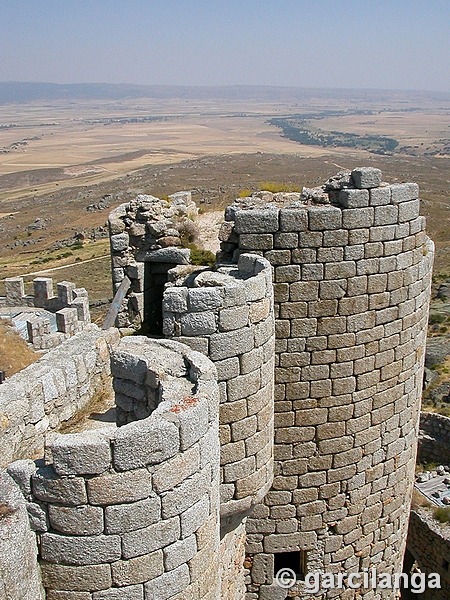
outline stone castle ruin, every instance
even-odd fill
[[[307,573],[402,572],[415,467],[433,253],[420,212],[417,184],[384,184],[379,169],[361,168],[331,178],[323,187],[298,194],[261,193],[228,206],[220,235],[222,244],[215,268],[193,266],[183,242],[196,211],[187,192],[162,200],[144,195],[115,209],[110,216],[112,273],[117,305],[117,326],[142,334],[122,337],[116,327],[102,331],[92,324],[50,352],[33,367],[33,374],[22,371],[0,387],[0,446],[3,471],[0,481],[0,597],[31,600],[275,600],[312,598],[304,586]],[[64,424],[106,392],[114,396],[114,409],[66,434]],[[397,597],[395,590],[349,589],[324,591],[317,597],[374,600]],[[285,567],[296,575],[289,590],[279,586],[274,575]]]
[[[75,334],[83,330],[90,322],[90,318],[88,294],[85,288],[76,288],[75,283],[65,281],[57,283],[57,295],[54,294],[53,279],[44,277],[38,277],[33,280],[33,294],[26,294],[23,277],[13,277],[4,279],[6,295],[0,298],[0,316],[11,317],[12,322],[22,333],[24,338],[37,350],[47,350],[56,346]]]

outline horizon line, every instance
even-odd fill
[[[301,90],[327,90],[350,91],[369,91],[390,92],[413,93],[427,93],[442,94],[450,96],[450,91],[426,89],[370,87],[339,87],[317,86],[278,85],[270,84],[196,84],[154,83],[134,83],[118,82],[96,81],[74,82],[30,81],[6,80],[0,80],[0,85],[5,84],[24,84],[39,85],[72,86],[101,85],[127,87],[136,87],[147,88],[151,87],[158,88],[190,88],[194,89],[217,88],[221,89],[240,88],[265,88],[278,89]]]

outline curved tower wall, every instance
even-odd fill
[[[112,426],[76,434],[55,434],[47,441],[46,465],[36,469],[31,461],[22,461],[11,466],[17,480],[31,479],[30,511],[35,515],[34,528],[38,531],[41,572],[48,600],[71,597],[89,600],[133,599],[165,599],[182,597],[215,600],[220,596],[218,553],[219,543],[219,457],[218,418],[219,396],[215,368],[207,358],[178,343],[136,337],[123,339],[111,357],[115,389],[121,389],[122,404],[128,398],[128,411],[134,420],[121,427]],[[147,415],[142,409],[144,402],[148,408]]]
[[[425,237],[425,219],[419,216],[418,186],[414,184],[380,184],[381,174],[377,169],[357,169],[345,187],[329,193],[330,205],[263,206],[243,208],[237,205],[226,210],[229,221],[223,229],[224,249],[235,257],[241,252],[258,252],[272,263],[274,272],[276,330],[275,407],[275,475],[272,488],[247,522],[248,546],[252,568],[247,600],[285,597],[273,582],[275,554],[300,551],[305,571],[346,572],[376,567],[379,572],[401,572],[413,482],[433,252],[433,244]],[[302,597],[303,583],[296,585],[297,594]],[[370,591],[360,597],[379,598]]]
[[[177,285],[167,284],[163,299],[163,333],[205,353],[214,363],[217,369],[221,397],[220,414],[221,462],[221,511],[223,531],[234,527],[235,517],[241,520],[253,505],[261,501],[271,485],[273,477],[273,443],[274,345],[275,335],[273,305],[273,291],[271,267],[268,261],[256,255],[241,254],[237,265],[219,267],[216,271],[203,270],[180,279],[174,274]]]

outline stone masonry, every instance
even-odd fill
[[[318,193],[306,194],[303,201],[279,203],[248,199],[229,207],[221,236],[224,243],[222,259],[234,260],[242,252],[257,252],[272,263],[274,274],[276,332],[275,403],[275,469],[273,486],[247,523],[247,550],[253,563],[246,600],[279,600],[288,594],[273,583],[275,555],[295,551],[302,553],[305,570],[323,572],[358,571],[375,566],[382,572],[401,572],[413,482],[433,251],[433,244],[426,238],[424,218],[420,217],[417,184],[381,184],[381,171],[364,168],[332,178]],[[358,598],[393,598],[393,592],[357,591]],[[301,578],[288,597],[303,598]],[[323,597],[343,597],[335,589]],[[350,589],[344,598],[357,597]]]
[[[271,484],[273,477],[273,425],[274,341],[273,292],[271,267],[267,260],[254,255],[240,254],[237,266],[219,267],[214,271],[202,269],[182,277],[183,267],[169,272],[174,280],[166,285],[163,297],[163,333],[206,354],[216,365],[221,398],[220,411],[221,463],[221,512],[223,532],[232,528],[247,515],[252,506],[263,499]]]
[[[427,589],[422,595],[423,600],[446,600],[450,595],[450,529],[448,523],[440,523],[433,517],[433,511],[438,506],[430,504],[426,507],[416,506],[411,510],[407,542],[407,549],[410,559],[416,561],[422,573],[436,573],[440,574],[441,589]],[[419,441],[417,461],[422,464],[433,463],[440,465],[450,465],[450,418],[434,413],[422,412],[420,419]]]
[[[74,434],[54,434],[47,439],[46,463],[38,467],[31,461],[19,461],[10,465],[8,472],[20,485],[29,502],[28,509],[34,516],[34,528],[38,532],[40,567],[47,600],[74,598],[94,600],[128,599],[135,600],[164,600],[168,598],[194,598],[216,600],[219,596],[219,451],[218,418],[219,395],[215,369],[204,356],[174,342],[154,341],[144,338],[124,338],[113,353],[111,362],[115,388],[127,395],[129,412],[135,416],[133,401],[141,405],[144,398],[153,410],[149,415],[117,428],[114,424],[105,428]]]
[[[46,350],[54,347],[88,326],[90,322],[89,302],[86,288],[77,288],[74,283],[66,281],[57,283],[57,295],[54,294],[53,279],[44,277],[38,277],[33,280],[33,294],[29,295],[25,294],[24,282],[22,277],[5,278],[6,297],[0,297],[0,308],[10,308],[27,307],[44,310],[51,313],[55,313],[57,331],[52,331],[50,320],[47,316],[40,316],[32,313],[26,314],[27,332],[27,339],[37,350]]]
[[[0,573],[12,582],[18,547],[26,559],[20,566],[22,577],[8,592],[16,600],[42,600],[44,592],[48,600],[306,600],[304,577],[308,573],[346,573],[376,568],[379,573],[401,572],[413,489],[433,251],[420,211],[416,184],[384,184],[379,169],[359,168],[330,179],[324,186],[298,194],[261,193],[228,206],[221,233],[222,249],[214,270],[189,266],[189,251],[182,247],[188,233],[190,200],[186,195],[165,202],[146,195],[116,209],[109,218],[114,288],[127,276],[132,282],[118,315],[117,326],[145,330],[161,339],[134,336],[118,339],[117,329],[101,332],[91,325],[87,359],[76,351],[89,332],[80,332],[36,363],[39,375],[34,389],[29,375],[18,374],[1,386],[0,443],[7,451],[0,480],[0,526],[3,538]],[[93,396],[106,358],[105,375],[114,392],[116,423],[75,434],[56,433],[57,426]],[[320,592],[319,598],[395,600],[395,590],[344,589]],[[282,566],[292,567],[297,577],[290,590],[281,588],[273,578]],[[10,531],[19,518],[22,528],[16,543]],[[23,527],[25,510],[29,517],[29,528]],[[19,390],[26,384],[25,404]],[[52,370],[41,364],[50,359]]]

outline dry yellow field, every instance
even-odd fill
[[[240,111],[245,107],[237,106],[232,113],[215,106],[165,106],[164,120],[134,123],[111,122],[107,124],[95,121],[115,118],[161,116],[162,106],[157,102],[148,106],[145,115],[143,107],[105,106],[100,107],[80,105],[77,111],[72,108],[66,112],[57,102],[54,106],[18,105],[13,113],[10,106],[0,107],[0,125],[16,123],[20,126],[9,129],[0,128],[0,176],[18,174],[17,183],[10,177],[7,185],[1,185],[0,201],[14,200],[18,197],[51,193],[59,188],[70,186],[77,187],[110,180],[149,165],[171,164],[204,156],[261,152],[292,154],[317,157],[329,154],[327,150],[319,147],[303,146],[281,137],[278,129],[267,124],[267,116],[277,114],[279,108],[266,106],[248,106],[244,117]],[[36,174],[42,174],[46,169],[45,180],[35,182]]]
[[[111,194],[111,208],[141,192],[163,196],[181,189],[192,189],[196,202],[204,202],[206,209],[219,209],[235,198],[243,188],[257,189],[263,181],[285,182],[299,187],[319,184],[338,170],[365,164],[382,168],[387,181],[415,180],[422,186],[423,210],[438,248],[438,264],[443,268],[449,264],[450,232],[448,192],[448,158],[398,155],[381,156],[353,148],[302,145],[282,137],[280,129],[267,123],[271,117],[336,110],[368,109],[377,114],[328,117],[310,121],[319,129],[393,136],[403,145],[429,145],[449,135],[448,107],[431,102],[414,111],[415,102],[379,104],[369,97],[356,105],[348,100],[321,98],[307,102],[239,100],[147,99],[124,101],[52,101],[0,106],[0,265],[5,277],[96,258],[104,252],[104,241],[92,242],[91,232],[104,225],[109,210],[88,212],[86,207],[97,202],[106,194]],[[69,267],[60,275],[80,277],[98,298],[110,293],[107,277],[108,261]],[[79,233],[86,234],[84,249],[72,249],[65,258],[66,242]],[[37,219],[45,220],[45,229],[29,229]],[[88,277],[96,265],[98,285]]]

